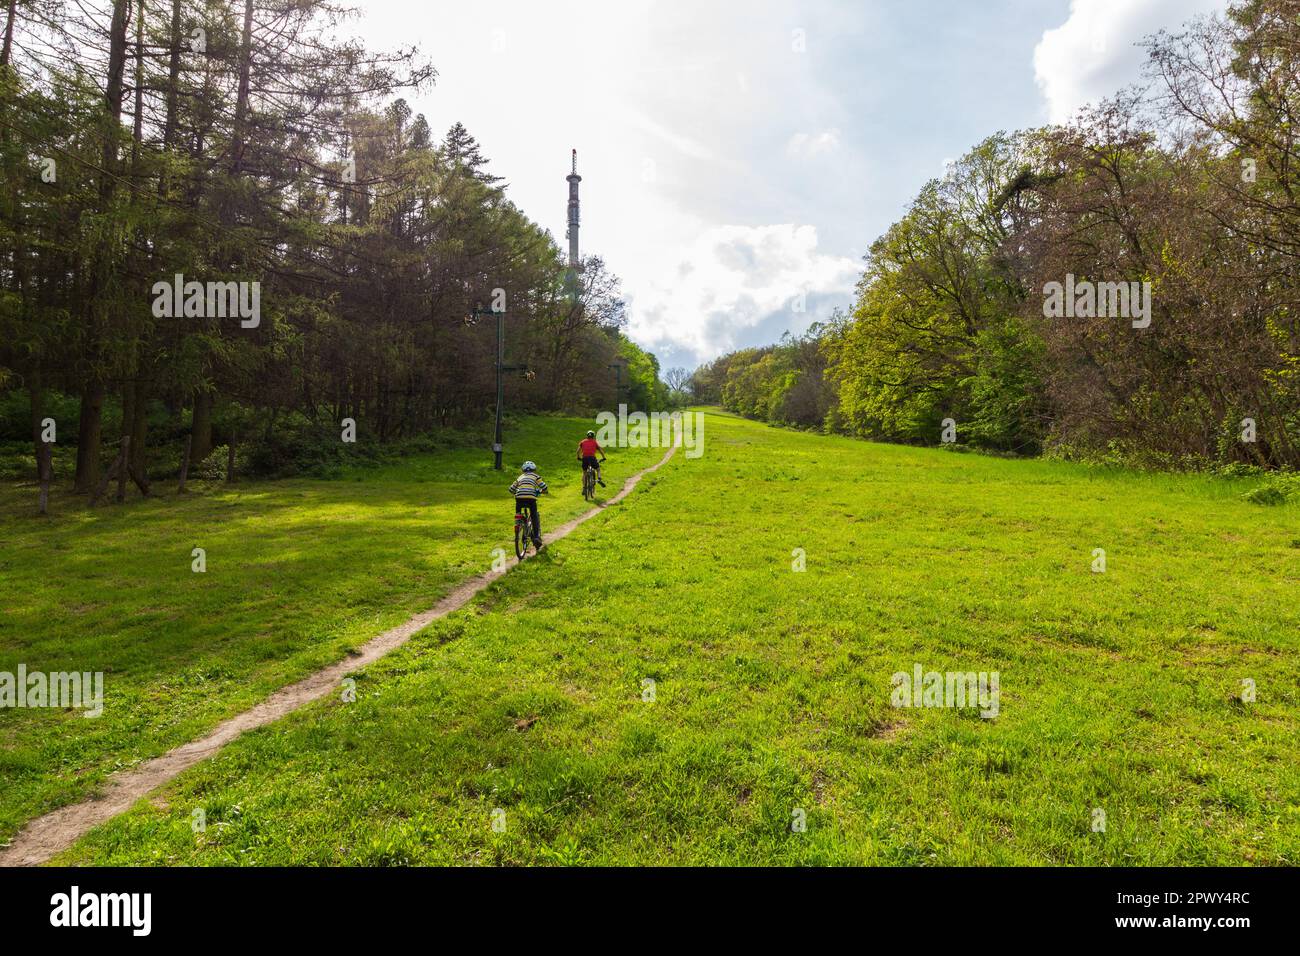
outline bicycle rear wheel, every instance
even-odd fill
[[[588,467],[584,468],[583,485],[583,494],[585,499],[590,500],[594,500],[595,494],[595,470]]]
[[[521,560],[525,558],[531,538],[531,523],[526,515],[524,520],[515,522],[515,549],[516,557]]]

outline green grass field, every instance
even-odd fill
[[[28,818],[90,795],[108,772],[137,763],[196,737],[283,686],[341,658],[371,637],[436,603],[456,583],[490,568],[493,548],[512,548],[511,500],[505,488],[516,475],[493,472],[488,451],[465,449],[356,473],[341,481],[302,480],[224,485],[183,497],[159,483],[163,498],[145,501],[133,493],[126,506],[108,504],[91,511],[69,493],[52,500],[50,518],[36,517],[33,489],[0,485],[0,670],[104,671],[105,711],[97,720],[75,711],[0,709],[0,844]],[[588,426],[577,419],[538,417],[510,435],[511,449],[537,458],[555,494],[543,507],[544,522],[553,525],[584,510],[573,446]],[[660,457],[656,450],[631,449],[611,455],[607,475],[616,481]],[[206,550],[206,573],[191,570],[195,546]]]
[[[1300,507],[1247,504],[1241,482],[1132,473],[1041,461],[1015,461],[793,433],[710,413],[702,458],[676,457],[627,498],[358,676],[356,702],[330,698],[244,737],[81,841],[56,862],[104,864],[1297,864],[1300,854]],[[0,661],[85,667],[88,656],[111,667],[108,711],[98,722],[61,714],[1,713],[4,833],[31,814],[85,794],[106,771],[179,742],[424,606],[454,581],[482,571],[491,545],[508,531],[491,479],[457,464],[418,463],[362,481],[270,484],[36,524],[8,499],[4,521],[7,614]],[[974,707],[893,708],[891,674],[924,670],[999,672],[999,715],[983,720]],[[615,480],[660,456],[650,449],[618,454]],[[580,510],[575,471],[550,513]],[[209,541],[207,576],[191,575],[189,548]],[[545,442],[562,444],[556,421],[541,421]],[[1106,572],[1093,572],[1094,548],[1106,549]],[[1256,701],[1242,702],[1243,680],[1254,681]],[[207,830],[193,832],[194,810],[203,809]]]

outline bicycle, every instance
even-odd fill
[[[597,478],[597,469],[588,465],[584,466],[583,483],[583,496],[585,500],[592,501],[595,499],[595,494]]]
[[[529,547],[533,548],[534,554],[539,550],[534,542],[534,532],[531,513],[527,508],[522,513],[517,511],[515,517],[515,552],[518,559],[523,561],[527,555]]]

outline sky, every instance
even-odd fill
[[[564,236],[570,149],[579,150],[582,255],[600,255],[624,283],[629,337],[658,356],[662,368],[692,367],[736,348],[768,344],[850,305],[868,245],[904,213],[911,198],[949,162],[992,133],[1065,120],[1079,108],[1141,79],[1141,37],[1225,6],[1227,0],[945,0],[482,0],[456,4],[415,0],[354,0],[362,15],[351,25],[373,49],[417,45],[440,73],[433,87],[407,98],[438,135],[460,120],[478,140],[512,200],[567,248]]]

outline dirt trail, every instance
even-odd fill
[[[102,794],[56,810],[29,822],[0,853],[0,866],[39,865],[71,845],[91,829],[130,808],[137,800],[217,751],[244,732],[270,723],[306,704],[339,689],[343,678],[401,646],[428,624],[460,608],[519,563],[512,555],[503,570],[490,572],[463,582],[434,606],[368,641],[359,652],[298,682],[278,690],[261,703],[221,723],[206,736],[109,777]],[[546,544],[564,537],[609,506],[618,503],[630,493],[642,477],[659,469],[673,457],[675,445],[655,464],[631,475],[613,497],[542,536]]]

